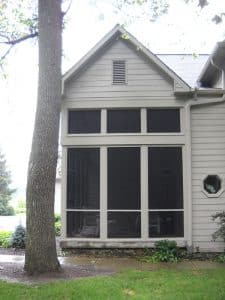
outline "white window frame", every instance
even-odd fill
[[[147,109],[155,106],[147,107],[130,106],[116,107],[109,106],[101,108],[95,107],[93,109],[101,109],[101,132],[98,134],[68,134],[67,128],[64,123],[68,124],[68,110],[75,109],[83,110],[83,106],[74,108],[74,104],[70,103],[63,107],[64,118],[62,118],[62,143],[63,147],[62,156],[62,221],[62,238],[67,239],[66,234],[66,215],[67,211],[66,204],[66,188],[67,148],[100,148],[100,238],[72,238],[72,240],[81,242],[97,240],[103,242],[117,242],[154,242],[164,238],[149,238],[148,227],[148,219],[149,215],[148,202],[148,147],[182,147],[183,183],[183,208],[177,211],[184,211],[184,237],[165,238],[186,244],[190,233],[187,225],[191,220],[188,223],[189,207],[185,184],[188,175],[186,170],[187,164],[187,156],[185,130],[186,114],[184,107],[178,106],[164,106],[158,105],[154,108],[180,108],[180,114],[181,131],[176,133],[147,133]],[[141,210],[137,210],[141,212],[141,238],[107,238],[107,147],[140,147],[141,193]],[[125,109],[139,108],[141,112],[141,133],[120,133],[107,133],[107,109],[114,109],[112,108]],[[90,106],[88,109],[92,109]],[[168,211],[174,211],[169,209]],[[127,210],[121,210],[124,212]]]

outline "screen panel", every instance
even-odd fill
[[[90,212],[70,211],[68,212],[67,213],[67,237],[86,238],[99,238],[100,236],[100,213],[98,212]]]
[[[148,170],[149,202],[149,209],[183,209],[183,189],[182,154],[182,147],[150,147],[148,150]]]
[[[113,148],[108,148],[108,209],[140,209],[140,148],[136,147],[118,147]]]
[[[68,133],[71,134],[79,134],[96,133],[100,133],[101,129],[101,111],[99,110],[70,110],[68,113]]]
[[[178,109],[148,109],[147,112],[147,131],[155,133],[160,132],[180,132],[180,110]]]
[[[138,109],[132,109],[128,110],[108,110],[107,113],[107,132],[110,133],[125,133],[140,132],[141,130],[140,110]]]
[[[74,209],[99,209],[100,201],[100,155],[99,148],[68,148],[67,167],[67,208]]]
[[[156,211],[152,212],[149,212],[149,237],[183,237],[184,235],[184,231],[183,212],[181,211]]]
[[[137,238],[141,237],[141,216],[140,212],[108,212],[108,237],[111,238]]]

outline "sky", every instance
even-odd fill
[[[160,17],[154,22],[149,21],[149,15],[146,15],[140,7],[130,8],[123,11],[116,11],[113,0],[89,0],[74,0],[67,15],[67,20],[63,36],[63,62],[62,67],[63,73],[74,64],[108,32],[118,23],[124,24],[126,29],[149,48],[154,53],[210,53],[217,41],[225,39],[225,21],[217,26],[211,20],[214,15],[225,11],[225,0],[209,0],[210,4],[201,11],[197,6],[197,0],[190,1],[188,5],[182,0],[168,0],[169,4],[168,13]],[[16,47],[9,56],[6,68],[7,78],[0,77],[0,147],[6,156],[8,168],[12,175],[12,187],[17,188],[16,199],[25,198],[26,176],[31,144],[36,104],[38,65],[37,44],[33,42],[26,42]],[[127,18],[127,14],[134,17]]]

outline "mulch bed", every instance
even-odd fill
[[[92,266],[62,265],[61,264],[62,269],[60,272],[48,273],[33,276],[29,276],[24,272],[22,263],[8,263],[4,262],[0,264],[0,279],[8,282],[28,284],[40,284],[52,282],[60,280],[68,280],[82,278],[82,277],[101,276],[111,275],[113,272],[109,270],[99,270]]]
[[[0,280],[4,280],[8,282],[11,282],[27,284],[38,284],[51,282],[59,280],[65,280],[76,279],[84,277],[98,276],[111,275],[113,272],[109,270],[96,269],[96,267],[92,265],[85,266],[79,265],[67,265],[63,264],[61,265],[62,269],[60,272],[55,273],[47,273],[33,276],[29,276],[24,272],[23,267],[23,263],[19,262],[0,262]],[[25,253],[24,249],[4,248],[0,248],[0,255],[24,255]]]

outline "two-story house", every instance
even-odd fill
[[[211,219],[212,214],[225,209],[225,119],[224,74],[225,58],[224,43],[220,43],[207,61],[196,85],[190,85],[169,67],[157,56],[148,50],[118,24],[89,52],[63,76],[63,89],[61,134],[62,152],[62,221],[63,225],[61,246],[65,248],[72,247],[90,248],[95,247],[104,248],[111,247],[140,248],[153,246],[155,241],[161,239],[175,239],[179,245],[202,251],[221,251],[225,248],[223,241],[212,241],[212,234],[218,226]]]

